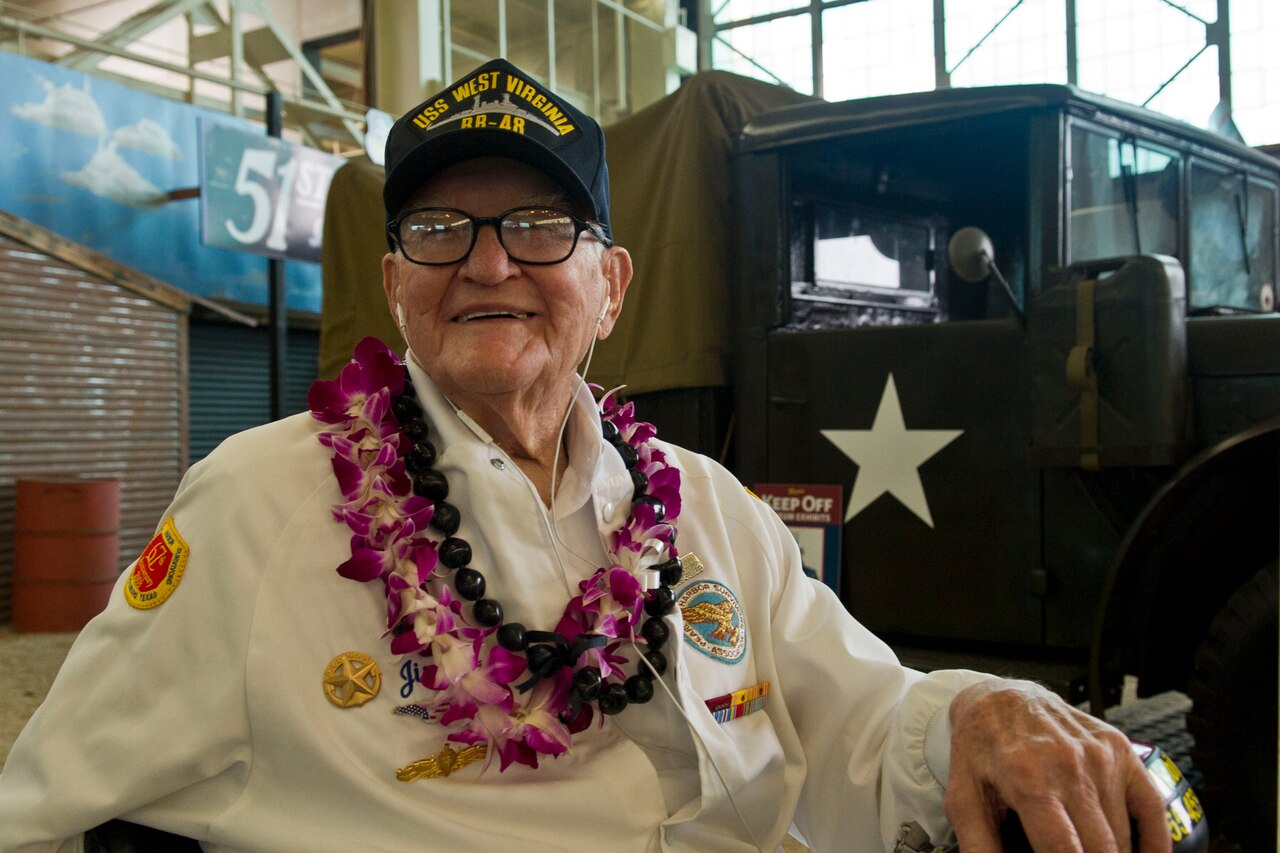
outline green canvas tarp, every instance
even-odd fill
[[[771,109],[810,100],[794,91],[714,70],[695,75],[674,93],[605,130],[611,181],[611,219],[616,240],[632,253],[636,272],[614,333],[596,349],[590,379],[608,388],[626,383],[628,394],[728,384],[725,356],[730,275],[731,155],[735,137],[750,118]],[[322,257],[324,289],[319,375],[332,378],[346,362],[356,341],[371,333],[397,346],[400,336],[388,312],[381,285],[380,259],[386,250],[381,199],[382,170],[365,162],[350,162],[333,179],[327,204]]]
[[[385,216],[381,194],[384,178],[383,168],[363,158],[343,165],[333,176],[326,203],[321,256],[323,286],[318,374],[322,378],[334,378],[351,357],[356,343],[365,336],[378,336],[395,350],[401,346],[400,333],[390,314],[382,287],[381,260],[387,249],[385,235]]]

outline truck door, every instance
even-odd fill
[[[1039,482],[1028,462],[1031,424],[1024,329],[1016,319],[936,322],[934,246],[941,228],[886,211],[799,204],[792,211],[793,280],[788,322],[766,332],[768,478],[774,482],[841,484],[845,495],[841,595],[849,610],[872,631],[893,635],[1028,644],[1042,642]]]

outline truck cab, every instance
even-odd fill
[[[1136,676],[1141,696],[1173,689],[1191,692],[1205,764],[1271,757],[1253,778],[1231,766],[1206,781],[1208,798],[1245,849],[1275,849],[1275,596],[1259,602],[1255,588],[1274,587],[1280,520],[1280,316],[1276,314],[1280,163],[1234,142],[1147,111],[1063,85],[940,90],[841,103],[812,103],[765,113],[748,124],[736,148],[735,392],[737,472],[746,482],[841,484],[845,497],[840,596],[858,620],[890,639],[908,663],[966,664],[941,650],[1007,662],[1011,674],[1040,675],[1031,662],[1061,668],[1067,695],[1101,709],[1116,700],[1123,676]],[[1244,735],[1215,709],[1233,689],[1262,699],[1269,716]],[[1250,611],[1250,638],[1222,636],[1232,608]]]

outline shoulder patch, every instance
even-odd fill
[[[177,587],[181,580],[189,553],[189,547],[177,530],[174,520],[171,516],[166,519],[160,530],[143,551],[124,587],[124,595],[130,605],[138,609],[150,609],[162,604]]]
[[[746,653],[747,631],[742,609],[734,593],[726,585],[713,581],[701,581],[692,584],[682,591],[677,601],[684,621],[683,631],[685,640],[704,654],[729,664],[740,662]]]

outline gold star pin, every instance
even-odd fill
[[[332,703],[342,708],[358,707],[373,698],[379,692],[381,681],[381,673],[378,665],[369,655],[356,651],[349,651],[335,657],[327,666],[323,683],[325,694]]]
[[[396,771],[397,780],[408,782],[420,779],[445,777],[471,763],[485,759],[487,755],[487,744],[477,744],[466,747],[459,752],[447,744],[438,754],[418,761]]]

